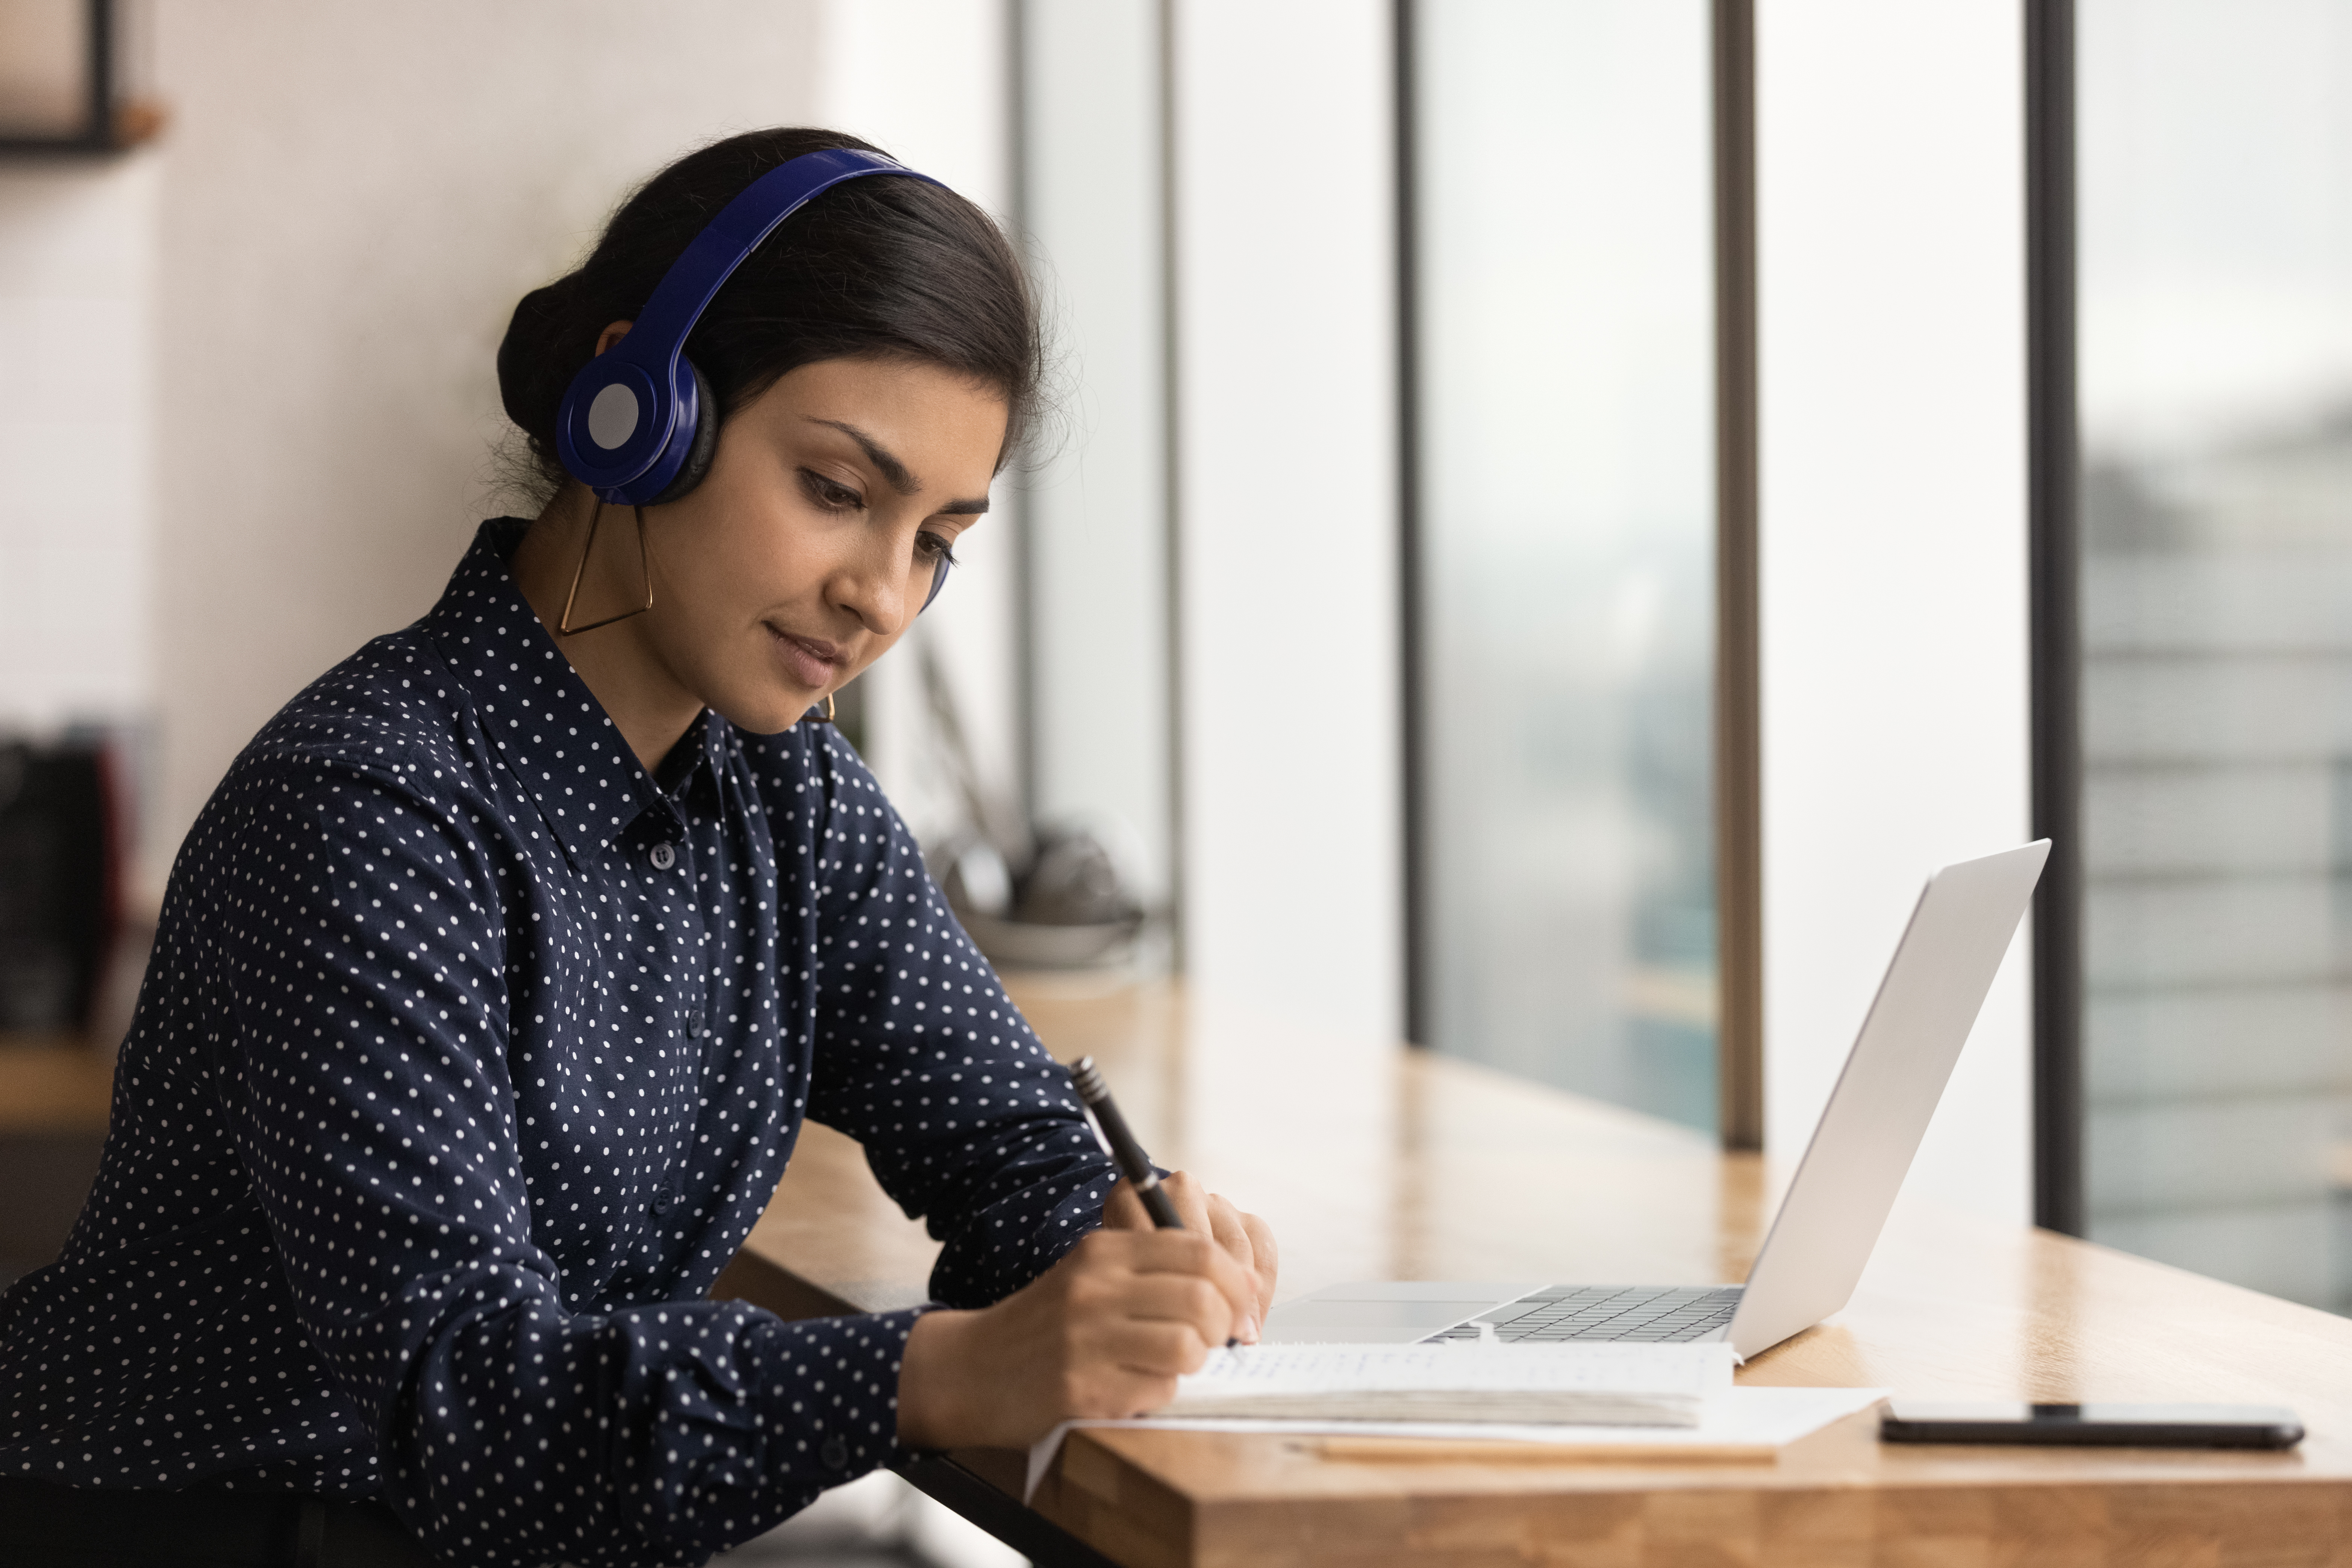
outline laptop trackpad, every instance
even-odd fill
[[[1457,1300],[1331,1300],[1310,1297],[1279,1306],[1270,1312],[1262,1337],[1265,1342],[1413,1342],[1493,1308],[1495,1297]]]

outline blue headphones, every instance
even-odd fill
[[[765,238],[811,199],[848,180],[881,174],[940,183],[878,154],[837,148],[800,155],[762,175],[734,198],[702,229],[661,279],[625,339],[589,361],[572,379],[557,411],[556,445],[563,467],[607,503],[639,506],[674,500],[690,490],[707,473],[717,442],[716,396],[705,374],[682,353],[685,341],[722,285]],[[924,608],[938,597],[952,562],[941,556]]]

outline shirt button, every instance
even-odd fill
[[[825,1440],[820,1450],[820,1456],[826,1466],[837,1469],[845,1468],[849,1458],[846,1445],[841,1437],[835,1436]]]
[[[651,1202],[650,1207],[656,1215],[665,1215],[670,1211],[676,1200],[674,1194],[666,1188],[656,1192]]]
[[[666,841],[654,844],[649,853],[649,858],[654,868],[658,870],[667,870],[675,865],[677,858],[676,850],[670,843]]]

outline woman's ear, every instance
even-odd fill
[[[620,320],[609,323],[601,332],[597,341],[595,353],[600,356],[622,340],[633,327],[633,321]]]

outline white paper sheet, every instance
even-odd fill
[[[1541,1344],[1273,1344],[1214,1351],[1200,1372],[1181,1378],[1173,1402],[1150,1414],[1156,1417],[1202,1419],[1486,1422],[1652,1426],[1696,1424],[1706,1400],[1732,1387],[1733,1354],[1727,1343],[1610,1343]]]
[[[1508,1426],[1490,1424],[1265,1421],[1161,1418],[1066,1422],[1057,1426],[1030,1450],[1023,1499],[1030,1500],[1070,1431],[1082,1426],[1293,1436],[1330,1435],[1593,1446],[1647,1444],[1702,1447],[1723,1445],[1784,1446],[1888,1396],[1887,1389],[1758,1387],[1734,1387],[1711,1400],[1698,1426]]]

